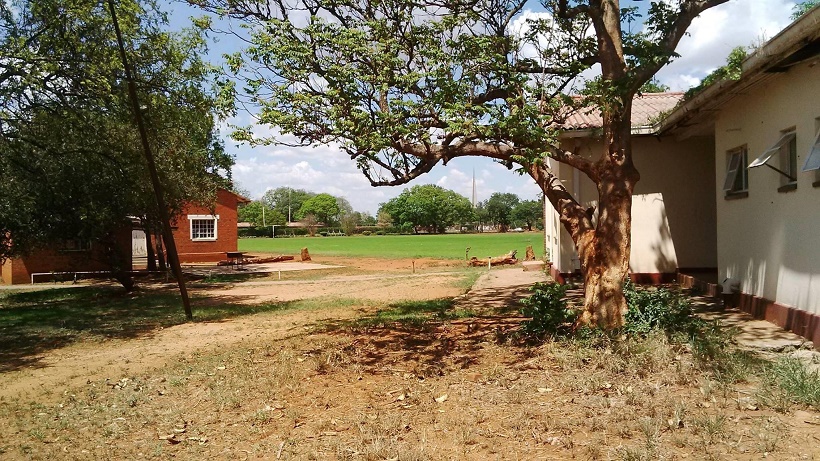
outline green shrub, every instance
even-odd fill
[[[548,336],[553,336],[561,334],[567,334],[571,329],[572,323],[577,316],[577,312],[568,306],[565,296],[567,286],[555,283],[536,283],[531,289],[532,295],[522,300],[523,306],[520,310],[520,314],[531,319],[523,321],[521,332],[526,336],[533,339],[542,339]]]
[[[361,234],[365,236],[369,236],[373,233],[371,231],[367,230],[364,231],[363,230]]]
[[[687,332],[693,327],[700,327],[700,324],[692,325],[693,320],[697,323],[703,322],[696,317],[687,299],[680,293],[663,288],[637,289],[631,281],[627,280],[624,285],[624,292],[628,306],[628,310],[625,319],[624,332],[628,335],[638,335],[645,336],[654,330],[659,329],[668,333]]]
[[[383,230],[379,230],[375,232],[375,235],[385,235],[385,232]]]

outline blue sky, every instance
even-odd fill
[[[329,146],[298,148],[278,146],[257,146],[239,145],[228,137],[228,123],[243,126],[252,123],[250,114],[240,111],[235,118],[224,123],[222,132],[227,150],[236,156],[236,164],[233,170],[234,180],[254,198],[259,198],[266,190],[286,186],[345,197],[356,210],[375,214],[380,204],[399,194],[404,188],[419,184],[437,184],[470,198],[474,170],[478,200],[486,200],[493,192],[512,192],[524,199],[535,199],[539,190],[528,176],[521,176],[503,166],[481,158],[461,158],[453,160],[446,166],[439,165],[430,173],[405,186],[373,188],[347,155]],[[685,90],[695,85],[712,70],[723,64],[732,48],[757,43],[772,37],[788,24],[794,1],[778,0],[733,0],[707,11],[695,20],[677,50],[681,57],[660,71],[656,77],[674,91]],[[168,9],[171,13],[172,27],[177,28],[189,24],[189,17],[202,15],[201,11],[180,3],[172,3]],[[216,64],[222,63],[221,54],[238,50],[239,40],[221,35],[211,45],[210,60]],[[634,4],[644,8],[648,1],[623,1],[622,6]],[[271,127],[256,127],[260,134],[270,134]],[[539,12],[536,7],[530,12]]]

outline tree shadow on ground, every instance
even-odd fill
[[[161,328],[187,323],[178,291],[167,288],[142,288],[129,293],[120,288],[108,287],[83,286],[77,287],[31,291],[0,293],[0,373],[26,368],[43,368],[42,356],[49,351],[60,348],[81,340],[99,341],[143,337],[150,337]],[[294,302],[276,302],[256,304],[244,304],[242,298],[235,296],[197,297],[191,298],[195,322],[213,322],[254,313],[288,309]]]
[[[495,297],[489,293],[477,296],[471,291],[469,302],[462,298],[394,303],[374,314],[351,320],[324,322],[321,327],[327,334],[351,338],[347,352],[356,357],[356,364],[370,371],[388,370],[393,372],[410,373],[422,378],[444,375],[447,369],[467,369],[479,363],[487,343],[497,343],[508,338],[510,333],[519,327],[522,317],[511,313],[517,308],[516,303],[506,304],[495,302],[506,294],[518,296],[517,290],[495,290]]]

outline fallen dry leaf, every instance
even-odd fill
[[[444,394],[439,397],[435,398],[435,401],[439,403],[441,403],[447,400],[448,398],[448,394]]]

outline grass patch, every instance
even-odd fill
[[[794,358],[786,357],[772,362],[766,366],[763,376],[764,385],[758,395],[761,403],[781,412],[789,411],[794,404],[820,410],[820,373],[809,370],[801,360]]]
[[[511,250],[518,250],[518,255],[523,255],[527,246],[532,246],[538,259],[543,257],[543,249],[544,235],[540,232],[522,233],[450,234],[432,235],[360,236],[338,237],[305,237],[269,239],[265,238],[239,239],[239,251],[284,254],[298,254],[303,247],[308,247],[312,255],[355,257],[412,258],[464,259],[466,247],[471,247],[470,256],[483,258],[505,254]]]
[[[68,345],[77,341],[98,341],[139,337],[150,332],[186,322],[179,293],[172,290],[138,290],[128,293],[119,288],[77,287],[50,290],[0,293],[0,372],[31,364],[42,352]],[[250,314],[298,309],[313,309],[352,305],[356,301],[323,298],[288,302],[271,302],[252,305],[234,303],[222,299],[193,296],[191,300],[195,321],[217,321]]]

